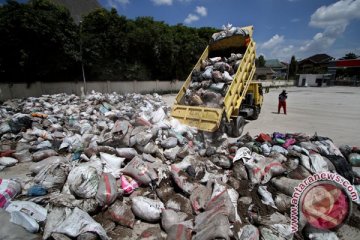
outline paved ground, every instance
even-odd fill
[[[275,131],[286,133],[304,132],[312,136],[316,131],[318,135],[332,138],[335,144],[339,144],[360,145],[360,88],[356,87],[326,87],[320,88],[310,87],[306,88],[292,87],[286,89],[288,93],[287,109],[288,111],[287,115],[281,114],[277,114],[277,98],[282,89],[271,89],[269,93],[265,94],[264,102],[262,110],[258,120],[249,122],[245,127],[244,132],[248,132],[253,136],[262,132],[267,133],[271,133]],[[173,103],[175,95],[164,95],[164,100],[170,105]]]

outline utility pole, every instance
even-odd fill
[[[79,22],[80,26],[80,56],[81,64],[82,74],[84,85],[84,92],[86,96],[87,91],[87,87],[85,74],[84,67],[83,59],[82,42],[82,21]]]

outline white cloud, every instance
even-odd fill
[[[318,52],[327,51],[335,43],[336,39],[342,35],[351,21],[356,19],[360,19],[360,0],[342,0],[328,6],[323,6],[319,8],[312,14],[311,19],[309,25],[313,27],[324,29],[323,32],[320,32],[315,35],[312,40],[306,42],[306,44],[300,47],[300,51],[307,52]]]
[[[337,26],[341,25],[346,27],[350,21],[356,19],[360,19],[360,0],[342,0],[328,6],[323,6],[317,9],[311,17],[310,26],[324,28],[330,27],[335,25]]]
[[[193,22],[197,21],[202,17],[206,17],[207,15],[207,11],[206,7],[202,6],[197,6],[195,10],[195,12],[196,14],[191,13],[189,14],[188,15],[184,21],[185,24],[191,24]],[[183,1],[192,1],[190,0],[180,0]]]
[[[115,0],[115,2],[117,2],[123,5],[129,4],[131,2],[128,0]]]
[[[107,0],[106,5],[112,8],[119,9],[119,5],[122,5],[120,6],[124,7],[131,2],[129,1],[131,0]]]
[[[191,24],[191,23],[199,20],[200,19],[199,16],[195,15],[190,13],[184,21],[185,24]]]
[[[298,18],[294,18],[290,20],[292,21],[291,22],[295,23],[300,21],[300,19]]]
[[[270,39],[261,45],[261,48],[266,49],[270,49],[275,47],[280,44],[284,41],[284,36],[280,36],[277,34],[275,35]]]
[[[173,0],[150,0],[156,5],[171,5],[173,4]]]
[[[197,12],[200,16],[204,17],[207,16],[207,9],[203,6],[197,6],[196,9],[196,14]]]

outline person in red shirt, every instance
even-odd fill
[[[287,94],[286,90],[283,90],[281,94],[279,94],[278,110],[278,114],[280,114],[280,109],[283,108],[284,112],[284,114],[287,114],[286,105]]]

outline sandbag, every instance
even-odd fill
[[[57,152],[52,149],[47,149],[45,150],[41,150],[34,153],[33,153],[32,157],[34,162],[38,162],[49,157],[53,156],[57,156],[58,154]]]
[[[313,172],[316,173],[329,171],[329,167],[328,167],[327,163],[320,154],[316,153],[310,153],[309,158],[310,156],[311,165]]]
[[[39,162],[32,164],[29,169],[32,173],[37,174],[45,167],[53,163],[66,163],[67,161],[64,157],[60,156],[53,156],[48,158],[47,158]]]
[[[158,147],[152,142],[147,143],[145,146],[140,145],[136,145],[136,149],[140,151],[141,152],[148,154],[154,154],[158,151]]]
[[[116,223],[126,227],[133,228],[135,223],[135,217],[131,209],[131,207],[124,203],[118,200],[110,206],[108,210],[106,211],[105,216]]]
[[[190,197],[191,204],[194,211],[197,214],[204,210],[206,205],[210,199],[212,193],[210,188],[204,186],[200,184],[195,184],[195,185],[191,194]]]
[[[239,224],[243,223],[242,222],[238,213],[238,204],[239,194],[236,190],[232,188],[228,188],[227,191],[231,202],[234,208],[235,214],[235,222]]]
[[[264,184],[268,182],[274,176],[281,174],[287,170],[282,166],[282,162],[286,161],[285,157],[281,155],[275,155],[272,157],[265,157],[256,153],[252,153],[252,158],[248,160],[243,160],[245,161],[244,163],[248,170],[252,183],[256,184],[260,183]]]
[[[4,208],[5,209],[10,203],[12,199],[16,197],[21,191],[21,185],[17,181],[8,179],[1,179],[0,177],[0,208]]]
[[[169,232],[167,236],[166,240],[191,240],[192,238],[192,230],[186,226],[182,224],[175,224],[170,227]]]
[[[351,166],[349,163],[344,157],[336,155],[326,155],[325,157],[330,160],[335,167],[336,168],[336,172],[342,176],[346,179],[351,183],[352,183],[354,178]]]
[[[251,159],[251,153],[250,149],[246,147],[241,147],[243,148],[239,148],[236,153],[234,158],[233,159],[234,164],[236,161],[241,160],[245,161],[246,160]]]
[[[276,145],[274,145],[271,149],[271,153],[275,152],[280,153],[286,156],[288,153],[288,151],[284,148],[280,146]]]
[[[61,189],[66,181],[69,170],[69,166],[63,163],[53,163],[49,165],[40,170],[40,172],[35,176],[34,181],[35,183],[39,184],[47,189],[47,190],[55,188],[57,189]]]
[[[212,79],[212,74],[213,68],[212,66],[208,66],[207,68],[206,66],[206,69],[202,74],[201,76],[205,79]]]
[[[178,211],[184,212],[191,215],[192,213],[192,208],[191,203],[189,199],[185,197],[180,194],[174,194],[176,195],[172,195],[165,204],[165,207],[168,209],[172,209]]]
[[[259,240],[260,236],[260,232],[259,232],[258,228],[257,228],[253,225],[248,224],[248,225],[243,226],[240,231],[237,235],[237,239],[242,240],[246,240],[250,239],[255,240]]]
[[[222,75],[223,79],[226,81],[230,82],[234,79],[230,76],[229,72],[225,71],[224,72]]]
[[[32,129],[28,129],[27,132],[28,134],[43,138],[43,139],[48,140],[52,140],[54,139],[52,135],[52,134],[45,130],[43,130],[39,129],[35,127]]]
[[[164,153],[165,158],[171,161],[175,161],[179,152],[180,152],[181,148],[178,146],[174,146],[176,147],[170,148],[165,150]]]
[[[186,223],[182,223],[189,216],[185,213],[181,212],[177,212],[171,209],[166,209],[162,211],[161,218],[161,222],[162,226],[166,233],[169,233],[170,231],[171,226],[177,224],[181,224],[179,223],[186,224],[188,228],[193,228],[192,223],[191,221],[186,221]]]
[[[150,132],[141,132],[135,135],[135,140],[137,145],[144,146],[149,143],[152,138],[153,138],[153,134]]]
[[[216,238],[228,240],[230,239],[229,233],[230,225],[228,218],[224,215],[219,210],[215,211],[213,210],[211,211],[207,211],[200,214],[196,216],[195,221],[195,226],[194,230],[197,234],[192,238],[195,240],[201,240],[216,239]]]
[[[39,224],[37,223],[43,222],[46,220],[47,214],[47,210],[44,208],[32,202],[24,201],[13,201],[6,209],[6,211],[10,213],[11,217],[10,221],[23,227],[30,232],[34,233],[39,231]]]
[[[114,177],[119,178],[120,176],[120,169],[122,164],[125,160],[125,158],[120,158],[113,155],[101,152],[100,153],[100,158],[103,163],[105,163],[104,170],[105,173],[111,173]]]
[[[306,171],[306,168],[301,165],[297,165],[299,166],[293,170],[292,171],[288,173],[287,177],[292,178],[290,179],[295,179],[302,180],[312,175],[311,174],[307,169]]]
[[[10,221],[11,215],[3,209],[0,208],[0,220],[1,224],[0,233],[1,239],[8,240],[20,240],[24,239],[29,240],[39,240],[39,236],[40,235],[31,233],[25,229],[23,227],[13,223]]]
[[[39,225],[36,221],[36,220],[32,218],[28,215],[22,212],[18,211],[14,211],[10,213],[11,219],[10,217],[10,222],[14,223],[25,228],[28,231],[32,233],[35,233],[39,231]]]
[[[150,199],[142,196],[137,196],[132,199],[132,210],[135,215],[139,218],[149,222],[156,222],[160,220],[162,210],[166,208],[165,207],[163,203],[161,201],[155,200]]]
[[[289,196],[292,196],[293,193],[295,188],[296,187],[303,181],[301,180],[297,180],[284,177],[279,177],[281,178],[273,178],[271,181],[272,184],[281,192]]]
[[[35,203],[27,201],[12,201],[6,209],[6,211],[10,213],[13,212],[22,212],[26,214],[38,222],[43,222],[46,220],[47,216],[47,210],[41,206]]]
[[[269,144],[265,142],[265,143],[261,145],[262,152],[264,156],[268,156],[270,154],[271,150],[272,147],[268,145]]]
[[[275,197],[275,204],[277,209],[282,213],[288,212],[291,206],[291,197],[290,197],[286,195],[281,193],[277,193]]]
[[[210,200],[207,204],[205,210],[208,211],[214,209],[222,209],[222,214],[228,216],[229,221],[234,223],[237,219],[237,215],[235,207],[232,202],[228,192],[226,186],[223,185],[215,181],[212,195]]]
[[[134,157],[125,167],[122,171],[123,173],[132,177],[140,184],[147,185],[151,183],[152,181],[156,181],[157,179],[157,175],[154,169],[150,168],[147,163],[142,160],[138,157]]]
[[[162,141],[161,142],[161,146],[164,148],[168,149],[171,148],[175,148],[173,147],[177,146],[178,140],[177,142],[177,138],[173,137],[170,137]]]
[[[20,162],[31,162],[33,160],[32,156],[29,151],[28,149],[23,149],[25,150],[18,151],[12,154],[14,158],[15,158]]]
[[[259,195],[260,194],[262,198],[262,203],[273,207],[273,208],[277,209],[276,205],[275,204],[274,200],[271,194],[267,189],[267,186],[259,186],[258,191]]]
[[[174,181],[179,188],[186,193],[190,195],[193,191],[195,187],[195,185],[190,179],[187,174],[185,174],[181,171],[177,171],[173,169],[171,171],[171,175]]]
[[[166,114],[161,106],[158,110],[154,111],[151,115],[151,123],[155,124],[160,122],[164,120],[166,116]]]
[[[70,237],[76,237],[83,233],[88,232],[93,232],[97,234],[102,240],[106,240],[109,238],[108,237],[105,231],[101,225],[93,220],[90,215],[83,211],[78,208],[75,208],[70,215],[53,230],[53,232],[58,233],[62,233]]]
[[[135,157],[136,155],[137,157],[137,151],[133,148],[116,148],[117,155],[122,158],[129,159],[131,159]]]
[[[14,158],[10,157],[0,157],[0,165],[7,167],[13,166],[18,163],[18,160]]]
[[[238,161],[233,164],[232,172],[233,170],[233,175],[236,179],[241,180],[248,180],[248,173],[247,173],[245,165],[240,161]]]
[[[94,198],[97,192],[99,181],[99,177],[97,171],[94,167],[88,166],[79,166],[72,169],[68,176],[68,181],[71,192],[77,196],[81,198]]]
[[[97,191],[96,198],[99,203],[100,206],[108,206],[112,204],[116,199],[118,195],[117,191],[117,187],[116,180],[113,176],[113,175],[107,173],[103,173],[100,178]]]

